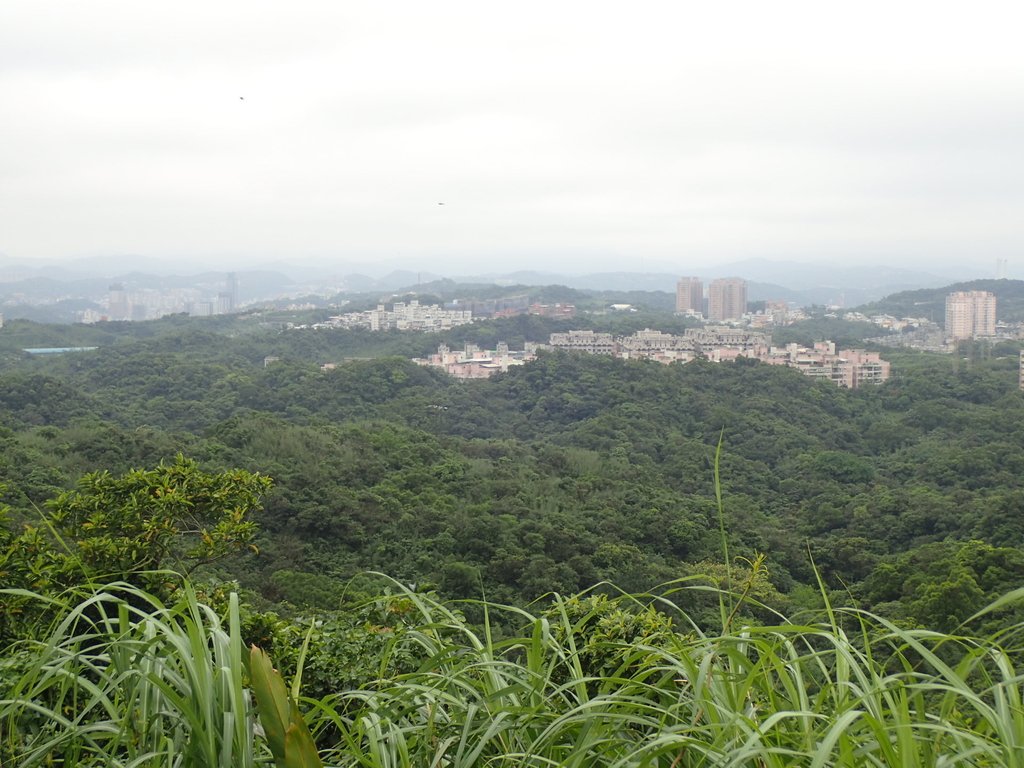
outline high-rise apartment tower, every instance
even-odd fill
[[[226,290],[218,293],[217,301],[216,305],[217,309],[217,314],[227,314],[235,312],[238,306],[238,286],[236,273],[228,272],[226,278]]]
[[[676,300],[676,312],[681,314],[690,312],[703,315],[703,285],[699,277],[682,277],[677,281]]]
[[[947,338],[956,340],[995,335],[996,313],[996,298],[993,293],[984,291],[961,291],[947,295],[946,302],[945,329]]]
[[[708,316],[711,321],[740,320],[746,311],[747,297],[747,285],[745,280],[738,278],[723,278],[712,281],[709,285],[708,295],[709,301]]]
[[[131,306],[128,294],[123,284],[119,283],[115,283],[109,287],[108,300],[108,317],[112,320],[130,320]]]

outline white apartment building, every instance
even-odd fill
[[[472,312],[468,310],[446,310],[436,305],[420,305],[416,299],[406,303],[397,301],[389,311],[384,304],[379,304],[376,309],[358,313],[350,313],[330,318],[328,325],[334,327],[359,328],[368,328],[372,331],[382,331],[392,329],[403,331],[420,331],[433,332],[450,329],[456,326],[471,323],[473,319]]]

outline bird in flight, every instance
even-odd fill
[[[244,101],[244,97],[242,96],[240,96],[239,99]]]

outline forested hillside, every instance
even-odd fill
[[[232,336],[171,326],[145,338],[55,359],[15,365],[0,377],[0,479],[15,519],[34,520],[41,506],[85,472],[152,466],[181,452],[213,470],[240,468],[269,475],[275,484],[259,517],[258,553],[217,563],[220,578],[236,578],[274,605],[333,607],[346,579],[369,568],[409,582],[435,585],[445,597],[480,596],[524,604],[551,591],[571,593],[606,579],[628,590],[644,590],[688,574],[713,571],[722,558],[715,501],[715,451],[721,439],[719,472],[731,552],[751,560],[764,552],[772,587],[764,598],[780,606],[815,602],[813,562],[840,601],[853,600],[893,617],[940,627],[952,627],[976,605],[954,595],[992,596],[1018,584],[1023,572],[1021,505],[1024,499],[1024,402],[1017,388],[1016,358],[968,362],[940,356],[898,356],[893,380],[881,388],[846,392],[791,371],[753,363],[665,365],[554,353],[488,381],[459,382],[399,358],[352,360],[324,373],[313,361],[366,342],[367,333],[310,331]],[[439,339],[412,335],[402,343],[430,348]],[[283,359],[264,368],[269,353]]]
[[[443,342],[541,339],[558,325],[535,318],[511,318],[434,336],[300,329],[260,316],[197,324],[184,318],[83,329],[11,324],[0,339],[0,646],[0,763],[25,766],[192,765],[456,765],[705,766],[1014,764],[1024,733],[1019,717],[1019,587],[1024,576],[1024,399],[1018,390],[1016,344],[965,357],[888,352],[895,375],[882,387],[850,391],[753,361],[672,365],[552,353],[490,380],[459,381],[407,361]],[[27,357],[21,346],[100,346],[52,358]],[[622,315],[598,319],[616,331],[646,318]]]
[[[993,293],[997,300],[997,320],[1001,322],[1019,322],[1024,320],[1024,281],[1003,279],[980,279],[953,284],[939,288],[921,289],[899,292],[858,308],[862,313],[871,314],[883,313],[901,317],[923,317],[941,325],[945,318],[945,298],[952,291],[987,291]]]

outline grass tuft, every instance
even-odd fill
[[[393,598],[414,606],[408,636],[420,647],[423,663],[413,672],[299,704],[325,765],[367,768],[569,767],[592,768],[747,766],[754,768],[861,766],[1024,766],[1024,708],[1020,651],[1002,647],[1000,639],[1019,635],[1019,627],[990,638],[903,628],[859,609],[829,606],[819,621],[743,627],[740,614],[729,614],[720,634],[664,629],[691,624],[665,589],[657,599],[623,595],[612,598],[552,597],[553,605],[540,614],[502,605],[486,605],[484,627],[471,626],[450,606],[392,583]],[[239,629],[237,598],[231,598],[225,618],[200,602],[188,586],[180,603],[170,607],[123,583],[94,591],[66,609],[47,640],[32,648],[33,659],[0,701],[1,763],[22,766],[256,766],[273,760],[254,716]],[[493,627],[521,627],[510,636],[496,636]],[[736,605],[741,595],[723,596],[723,605]],[[708,588],[682,582],[675,590]]]

